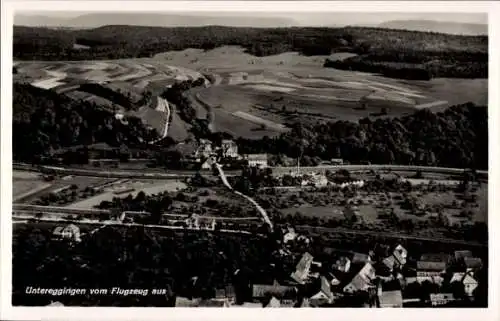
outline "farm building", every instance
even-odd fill
[[[77,226],[73,224],[70,224],[64,227],[60,226],[59,226],[55,228],[53,232],[53,236],[55,239],[62,240],[66,240],[70,241],[79,242],[81,241],[80,234],[80,230]]]
[[[375,269],[370,263],[366,263],[363,267],[354,277],[343,289],[344,292],[349,293],[354,293],[358,291],[367,291],[374,286],[372,282],[376,278]]]
[[[249,154],[245,156],[245,158],[248,162],[248,165],[251,167],[267,167],[268,165],[268,158],[267,154]]]
[[[221,146],[222,152],[222,157],[227,158],[236,158],[239,156],[238,153],[238,147],[236,143],[232,140],[222,140]]]

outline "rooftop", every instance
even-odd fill
[[[449,262],[451,258],[451,255],[447,253],[426,253],[422,255],[420,259],[421,261],[434,262]]]
[[[379,298],[381,308],[388,307],[401,307],[403,306],[403,302],[402,293],[399,289],[395,291],[386,291],[382,292],[382,294]]]
[[[464,261],[466,268],[475,269],[480,269],[482,266],[482,261],[480,258],[472,257],[466,257],[465,256]]]
[[[444,271],[446,268],[446,263],[444,262],[436,262],[422,261],[418,261],[417,264],[417,270],[422,271]]]

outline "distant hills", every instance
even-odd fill
[[[488,35],[488,24],[459,23],[457,22],[447,22],[428,20],[394,20],[379,24],[378,27],[383,28],[407,30],[418,31],[443,33],[461,35]]]
[[[106,25],[123,25],[160,27],[197,26],[217,25],[222,26],[245,27],[287,27],[299,25],[294,19],[278,17],[261,17],[239,16],[205,16],[166,14],[144,13],[93,13],[71,18],[64,18],[39,15],[34,16],[26,15],[16,15],[14,19],[14,25],[19,26],[60,28],[60,27],[71,28],[94,28]]]

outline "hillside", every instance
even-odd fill
[[[400,164],[462,168],[488,169],[488,121],[487,108],[468,104],[450,107],[443,112],[436,113],[423,109],[404,117],[377,120],[363,119],[356,123],[352,122],[340,121],[307,125],[298,122],[292,126],[292,130],[276,138],[266,137],[260,140],[251,140],[239,139],[238,144],[242,153],[259,153],[264,152],[284,155],[295,158],[299,155],[305,155],[301,162],[304,166],[313,165],[321,159],[342,158],[354,164],[367,161],[377,164]]]
[[[130,146],[137,146],[141,144],[141,140],[148,141],[158,136],[156,132],[149,131],[138,117],[126,117],[126,124],[115,118],[114,114],[90,102],[73,100],[68,97],[49,90],[40,89],[30,85],[14,84],[13,93],[13,154],[14,160],[31,162],[36,160],[41,156],[47,156],[52,150],[78,145],[88,145],[103,142],[113,146],[119,146],[123,144]]]
[[[377,25],[381,28],[395,29],[428,32],[444,33],[458,35],[488,35],[488,25],[486,24],[461,23],[426,20],[393,20]]]
[[[151,57],[157,53],[190,48],[211,49],[226,45],[239,45],[245,48],[248,53],[261,57],[293,51],[306,55],[329,55],[333,52],[351,52],[362,56],[344,60],[342,64],[332,64],[327,62],[327,66],[343,69],[380,72],[377,68],[373,69],[365,65],[382,63],[390,69],[412,68],[428,71],[432,76],[468,78],[487,78],[488,36],[462,36],[376,28],[347,27],[343,28],[241,28],[216,26],[167,28],[118,25],[109,25],[100,28],[81,30],[56,30],[45,28],[14,27],[14,57],[18,59],[35,60],[81,60],[112,59],[136,57]],[[74,49],[75,44],[83,45],[86,49]]]

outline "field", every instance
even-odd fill
[[[325,58],[342,59],[353,55],[348,53],[337,53],[331,56],[303,56],[293,51],[272,56],[258,57],[246,53],[243,48],[236,46],[225,46],[210,50],[189,49],[158,54],[154,57],[108,61],[60,62],[18,62],[14,81],[27,82],[39,87],[55,89],[77,99],[86,99],[108,107],[113,104],[124,113],[122,106],[106,97],[99,97],[94,93],[85,93],[78,89],[81,83],[95,83],[124,95],[133,103],[137,103],[146,90],[157,96],[168,86],[178,81],[205,77],[206,84],[211,83],[207,88],[193,88],[187,94],[200,118],[207,118],[207,112],[211,113],[213,130],[227,132],[235,136],[254,138],[277,135],[286,130],[288,124],[298,120],[314,123],[323,120],[346,120],[355,121],[365,117],[375,118],[406,115],[423,108],[440,111],[449,106],[470,101],[482,105],[487,104],[487,79],[453,79],[439,78],[428,81],[412,81],[391,79],[372,74],[323,68]],[[161,132],[165,123],[151,105],[129,113],[138,116],[147,124]],[[173,123],[169,128],[171,137],[178,141],[187,138],[190,127],[173,112]]]
[[[81,209],[87,209],[92,208],[98,205],[103,201],[110,201],[115,197],[126,197],[131,194],[134,198],[141,190],[147,195],[160,193],[166,191],[175,191],[185,189],[185,184],[177,181],[164,181],[160,180],[150,181],[123,180],[104,188],[104,192],[96,196],[66,206],[70,208]]]
[[[53,185],[44,181],[41,176],[37,173],[28,172],[20,171],[13,171],[13,193],[12,197],[14,202],[28,197],[31,195],[49,188]]]
[[[286,53],[274,56],[256,57],[245,53],[241,47],[226,46],[207,51],[191,49],[160,54],[154,57],[170,64],[192,68],[210,76],[212,87],[190,91],[194,101],[198,100],[200,106],[208,105],[213,109],[214,117],[213,126],[216,130],[225,131],[237,136],[253,137],[272,136],[281,133],[274,127],[298,120],[314,122],[321,120],[346,120],[355,121],[364,117],[381,117],[406,115],[423,108],[439,111],[451,105],[470,101],[479,104],[487,104],[487,79],[450,79],[440,78],[429,81],[409,81],[386,78],[372,74],[331,69],[321,67],[326,56],[305,57],[295,53]],[[257,118],[270,121],[274,126],[263,126],[254,122]],[[254,116],[243,120],[234,117],[235,111]],[[338,53],[328,58],[343,59],[351,54]],[[387,116],[380,114],[382,107],[387,111]]]

